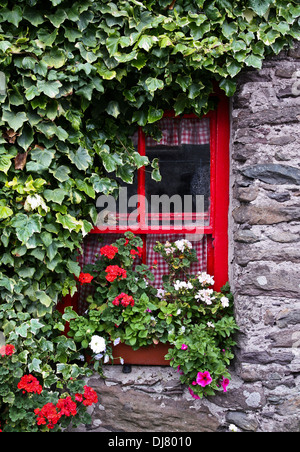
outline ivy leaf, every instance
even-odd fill
[[[149,160],[147,156],[141,156],[138,152],[134,152],[133,155],[134,161],[136,165],[137,169],[142,168],[140,167],[147,166],[149,164]]]
[[[21,136],[19,136],[17,141],[19,145],[20,146],[24,149],[25,153],[27,151],[29,147],[32,143],[34,139],[33,134],[33,129],[29,127],[25,126],[22,131],[22,132]]]
[[[15,157],[14,156],[7,154],[0,154],[0,171],[5,173],[6,175],[12,164],[11,160]]]
[[[58,189],[50,190],[48,189],[43,192],[44,196],[47,201],[51,201],[53,202],[61,205],[66,195],[66,191],[60,188],[56,188]]]
[[[81,229],[82,228],[82,224],[81,222],[76,220],[77,219],[69,214],[63,215],[59,213],[57,215],[56,213],[57,222],[60,223],[63,227],[64,228],[69,230],[70,232],[75,231],[78,233]]]
[[[87,150],[80,146],[78,150],[76,152],[70,151],[69,158],[74,165],[80,170],[86,170],[92,162],[92,159],[89,154]]]
[[[236,83],[232,80],[228,79],[224,79],[219,83],[220,88],[224,90],[227,96],[231,97],[235,92],[236,90]]]
[[[153,123],[159,120],[163,117],[164,111],[161,109],[157,109],[152,106],[150,106],[148,112],[148,123]]]
[[[64,165],[61,166],[59,166],[56,170],[52,171],[51,170],[49,171],[53,173],[53,175],[58,181],[63,182],[67,181],[69,178],[69,173],[71,172],[70,168]]]
[[[249,55],[249,56],[245,58],[245,64],[248,66],[255,67],[253,68],[261,69],[262,67],[262,58],[254,55]]]
[[[116,118],[120,115],[121,112],[119,104],[117,101],[110,101],[106,109],[107,113],[112,116]]]
[[[231,2],[228,0],[216,0],[216,3],[222,8],[226,10],[231,11],[233,10],[233,6]]]
[[[58,31],[56,28],[51,34],[47,29],[43,29],[43,28],[39,30],[37,34],[38,35],[38,39],[47,46],[51,47],[57,37]]]
[[[100,156],[102,160],[103,165],[105,168],[107,172],[111,172],[116,171],[117,167],[123,164],[122,158],[117,154],[118,153],[111,154],[105,149],[101,151],[100,152]]]
[[[30,322],[30,328],[32,333],[34,334],[38,333],[36,332],[43,327],[44,327],[44,323],[43,325],[38,319],[31,319]]]
[[[15,329],[15,331],[17,335],[22,337],[25,338],[27,337],[27,332],[29,328],[29,325],[26,323],[22,323],[20,326]]]
[[[124,165],[118,167],[116,173],[117,177],[120,177],[123,181],[127,183],[132,184],[133,182],[134,173],[135,169],[128,164],[124,164]]]
[[[15,113],[7,110],[3,110],[2,120],[8,123],[9,127],[13,129],[15,131],[19,130],[27,120],[27,117],[25,112],[21,112]]]
[[[67,58],[65,52],[59,49],[52,49],[50,52],[43,57],[42,61],[48,65],[48,67],[53,67],[57,69],[63,67],[66,62]]]
[[[31,161],[26,164],[26,167],[27,171],[32,171],[36,172],[43,171],[48,169],[54,157],[55,153],[54,151],[46,149],[45,149],[36,148],[31,151],[30,156],[31,154]]]
[[[5,219],[13,215],[13,210],[6,206],[0,206],[0,220],[1,220]]]
[[[11,221],[11,227],[15,228],[17,237],[23,244],[27,242],[31,236],[35,233],[41,233],[41,219],[40,215],[36,214],[29,216],[22,214],[17,214]]]
[[[13,280],[4,275],[0,273],[0,287],[2,287],[6,288],[9,292],[13,293],[14,287],[14,285]]]
[[[39,93],[43,93],[47,96],[51,98],[55,98],[59,93],[59,90],[62,85],[60,81],[48,81],[42,80],[44,81],[39,81],[37,82],[37,86]]]
[[[179,94],[174,105],[175,114],[178,115],[179,115],[183,112],[186,107],[188,100],[185,94],[181,93],[182,94]]]
[[[28,20],[28,22],[36,27],[37,27],[42,24],[45,20],[41,12],[34,8],[26,7],[23,14],[23,17]]]
[[[147,114],[148,113],[143,110],[139,110],[139,111],[134,112],[132,119],[133,122],[137,122],[137,124],[141,126],[145,126],[147,123],[148,118]]]
[[[156,78],[150,77],[148,77],[145,83],[149,90],[150,91],[154,92],[155,91],[158,89],[162,90],[164,86],[164,82],[161,80]]]
[[[154,43],[158,41],[158,39],[156,36],[152,36],[142,35],[137,44],[139,48],[141,48],[148,52],[152,47],[154,44]]]
[[[79,277],[81,270],[81,269],[80,265],[76,262],[69,259],[67,262],[67,266],[70,272],[74,274],[77,277]]]
[[[67,18],[68,17],[64,9],[60,8],[59,9],[58,8],[54,14],[45,15],[56,28],[60,27],[60,26]]]
[[[151,165],[153,169],[151,175],[152,179],[158,182],[160,182],[162,179],[161,172],[160,174],[159,162],[158,158],[154,158],[151,163]]]
[[[249,7],[256,13],[260,16],[263,16],[268,10],[270,6],[273,2],[273,0],[249,0]]]
[[[76,185],[79,190],[84,192],[90,197],[94,199],[95,197],[95,192],[92,186],[87,182],[88,180],[88,179],[86,180],[76,179]]]
[[[16,27],[18,27],[20,22],[22,19],[23,15],[23,11],[20,6],[14,6],[12,11],[10,11],[5,8],[1,13],[4,20],[8,22],[13,24]]]
[[[41,372],[41,370],[40,366],[42,363],[42,361],[41,360],[37,358],[33,358],[32,362],[28,364],[28,368],[29,372]],[[52,301],[51,298],[50,300]],[[51,305],[47,306],[48,307]],[[43,302],[42,304],[44,304]]]
[[[102,178],[97,174],[93,174],[90,180],[96,193],[102,193],[106,195],[109,195],[115,192],[115,191],[118,187],[118,185],[116,181],[108,178]]]

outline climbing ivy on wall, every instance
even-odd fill
[[[279,52],[299,37],[300,6],[296,0],[151,0],[140,2],[136,0],[102,1],[40,0],[0,0],[0,71],[5,74],[0,91],[0,303],[13,303],[16,309],[40,317],[50,313],[62,294],[76,291],[74,276],[81,272],[74,256],[83,238],[92,228],[96,218],[96,198],[101,194],[116,194],[118,186],[115,180],[109,176],[113,173],[129,184],[137,168],[149,163],[146,157],[140,157],[134,149],[130,137],[138,126],[144,126],[149,133],[156,134],[155,123],[162,117],[164,110],[175,110],[177,115],[190,110],[201,116],[213,107],[212,94],[216,82],[229,97],[235,92],[235,77],[245,67],[260,69],[266,55]],[[158,170],[154,165],[153,177],[158,178]]]

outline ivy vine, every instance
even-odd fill
[[[149,163],[146,157],[139,157],[130,138],[138,126],[142,126],[152,134],[156,133],[154,126],[166,110],[173,110],[178,115],[190,110],[201,116],[213,107],[212,93],[216,82],[229,97],[236,89],[235,78],[245,66],[260,69],[266,55],[279,52],[299,38],[300,5],[297,0],[149,0],[142,2],[136,0],[102,1],[40,0],[0,0],[0,72],[6,76],[1,78],[0,94],[1,111],[0,116],[0,303],[13,303],[16,309],[40,317],[51,313],[62,294],[74,293],[76,287],[73,275],[81,272],[74,256],[84,236],[89,233],[96,219],[96,198],[101,194],[116,194],[118,186],[113,174],[130,184],[137,168]],[[158,177],[154,167],[153,178]]]

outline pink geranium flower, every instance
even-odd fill
[[[196,380],[197,384],[203,387],[207,386],[208,385],[212,382],[212,379],[209,372],[207,371],[203,372],[198,372]]]
[[[182,344],[181,349],[182,350],[187,350],[188,346],[186,344]]]

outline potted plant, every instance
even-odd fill
[[[233,357],[232,348],[235,344],[233,335],[237,328],[233,313],[233,300],[227,285],[221,292],[214,291],[213,287],[214,281],[213,277],[204,272],[189,274],[191,263],[197,260],[195,251],[188,240],[179,240],[173,243],[158,243],[153,249],[164,258],[168,265],[168,274],[163,277],[163,288],[157,289],[151,284],[155,277],[149,267],[143,264],[134,265],[136,258],[142,254],[142,240],[129,232],[112,245],[101,248],[100,257],[95,264],[86,266],[79,279],[82,284],[92,284],[95,290],[94,294],[88,297],[89,307],[85,316],[80,316],[67,307],[63,318],[70,322],[70,333],[76,341],[81,342],[82,347],[92,351],[96,370],[101,367],[100,362],[125,362],[131,364],[148,364],[149,350],[164,347],[156,363],[151,357],[151,364],[169,364],[179,371],[181,381],[189,386],[191,395],[196,398],[212,394],[220,388],[226,391],[229,378],[227,367]],[[140,357],[132,357],[132,352],[141,353]]]

